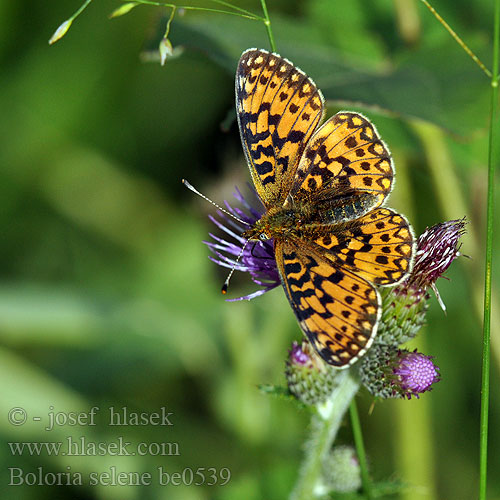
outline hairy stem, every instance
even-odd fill
[[[323,460],[330,451],[343,418],[361,384],[357,376],[352,369],[338,375],[344,378],[325,403],[318,405],[317,412],[311,419],[310,436],[305,446],[305,455],[302,463],[298,481],[290,497],[291,500],[311,500],[326,494],[322,479],[322,468]]]

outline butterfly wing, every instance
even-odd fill
[[[288,61],[275,54],[263,50],[251,49],[243,53],[239,62],[236,75],[236,106],[238,123],[243,147],[257,193],[266,207],[281,205],[288,194],[302,154],[309,140],[324,115],[324,98],[312,80]]]
[[[374,286],[359,276],[337,265],[322,255],[319,247],[314,248],[311,244],[305,241],[275,241],[275,255],[282,282],[288,299],[303,330],[316,350],[326,362],[340,368],[344,368],[355,362],[370,346],[376,333],[380,312],[380,297]]]
[[[361,217],[354,221],[329,228],[324,226],[319,228],[317,236],[313,237],[313,242],[325,251],[324,256],[337,265],[350,271],[376,285],[393,285],[404,279],[409,273],[415,251],[415,240],[410,226],[406,219],[401,215],[388,208],[378,208]]]
[[[307,145],[299,165],[290,194],[294,200],[311,199],[323,204],[325,209],[346,206],[354,206],[355,216],[359,216],[380,205],[391,191],[394,173],[391,156],[386,146],[379,137],[375,128],[368,119],[359,114],[350,112],[339,112],[324,123],[315,133]],[[350,214],[345,214],[348,219]]]

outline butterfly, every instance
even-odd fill
[[[406,278],[410,270],[415,250],[415,240],[411,227],[406,218],[383,205],[393,186],[394,169],[390,153],[371,122],[359,113],[341,111],[321,124],[325,113],[325,103],[321,92],[307,75],[286,59],[264,50],[250,49],[242,54],[237,69],[235,86],[237,119],[244,152],[256,191],[265,208],[265,213],[242,235],[248,240],[273,240],[275,258],[284,290],[301,328],[317,352],[326,362],[339,368],[346,368],[358,360],[367,350],[374,340],[381,314],[381,299],[377,287],[397,284]]]

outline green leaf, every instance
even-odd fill
[[[305,409],[313,408],[306,405],[301,402],[289,391],[287,387],[282,386],[278,386],[270,384],[262,384],[258,386],[258,390],[265,394],[271,395],[280,399],[289,401],[295,404],[302,409],[307,408]]]
[[[351,53],[329,45],[311,26],[285,17],[273,16],[273,27],[279,52],[311,76],[323,93],[329,104],[344,108],[355,107],[370,111],[377,110],[408,119],[421,119],[435,124],[455,134],[466,136],[486,126],[483,113],[488,101],[488,83],[466,54],[457,49],[453,41],[446,39],[414,51],[405,51],[398,62],[393,61],[382,64],[364,63],[358,56],[354,62]],[[232,17],[188,15],[176,21],[174,45],[183,45],[187,49],[200,51],[233,74],[242,51],[249,47],[267,47],[264,27],[259,23]]]

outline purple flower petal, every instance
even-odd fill
[[[413,396],[419,397],[419,394],[431,390],[431,386],[440,379],[439,374],[439,369],[432,361],[432,357],[419,353],[416,350],[412,352],[400,352],[398,355],[398,365],[393,369],[393,373],[397,376],[397,380],[392,383],[398,386],[398,391],[409,399]]]
[[[413,270],[408,282],[421,288],[431,286],[448,269],[451,264],[460,255],[459,239],[465,232],[465,218],[458,220],[453,220],[438,224],[426,229],[422,235],[418,238],[416,255]]]
[[[242,297],[231,299],[226,299],[227,301],[250,300],[274,288],[280,284],[280,278],[274,255],[274,245],[272,240],[262,241],[248,241],[240,235],[244,230],[241,225],[226,214],[218,211],[217,217],[209,216],[210,220],[222,231],[228,236],[227,240],[213,234],[209,234],[213,241],[203,241],[216,257],[208,257],[219,266],[249,273],[254,283],[263,288]],[[260,211],[244,198],[241,192],[236,187],[235,197],[243,206],[243,208],[234,208],[225,200],[225,205],[228,211],[251,226],[263,215],[263,206]]]
[[[303,350],[302,345],[295,341],[294,340],[292,347],[289,351],[289,358],[291,362],[297,364],[301,365],[305,365],[311,361],[310,356]]]

